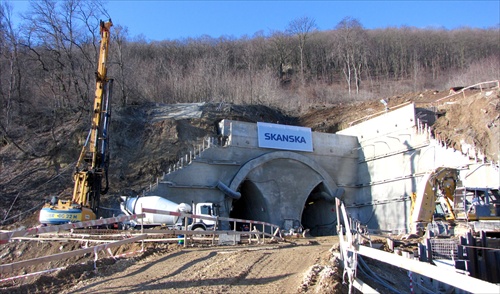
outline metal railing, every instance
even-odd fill
[[[71,223],[60,225],[37,227],[25,230],[0,232],[0,244],[4,244],[14,239],[21,240],[51,240],[47,238],[40,237],[40,235],[53,232],[66,232],[71,231],[70,235],[74,234],[74,229],[113,224],[131,220],[141,219],[146,215],[143,213],[158,213],[200,219],[220,221],[231,221],[253,225],[253,229],[249,231],[237,232],[236,228],[232,231],[222,231],[216,230],[217,226],[212,230],[202,231],[180,230],[144,230],[143,224],[137,234],[127,234],[125,240],[123,234],[118,235],[119,240],[107,239],[92,240],[81,238],[77,241],[84,242],[107,243],[81,249],[15,262],[0,265],[0,282],[10,280],[41,274],[63,269],[64,267],[54,268],[42,271],[4,278],[6,273],[12,273],[23,268],[43,263],[48,263],[56,260],[67,259],[71,257],[84,255],[90,253],[95,253],[94,266],[96,270],[96,262],[98,258],[98,253],[102,251],[107,251],[112,258],[114,258],[144,251],[144,241],[157,242],[177,242],[182,239],[177,236],[178,237],[172,238],[150,239],[151,236],[166,235],[183,235],[182,238],[185,247],[188,241],[205,240],[207,236],[215,243],[216,236],[225,235],[230,235],[234,236],[234,240],[233,245],[236,245],[236,235],[246,235],[250,237],[249,242],[255,241],[260,244],[264,244],[267,238],[282,241],[283,239],[278,235],[279,231],[279,227],[273,224],[258,221],[219,217],[210,217],[206,216],[167,211],[162,211],[144,208],[142,213],[129,216],[121,216],[82,222]],[[134,242],[142,242],[141,250],[118,255],[113,255],[110,249]],[[187,239],[186,235],[204,235],[205,237],[192,238]],[[266,232],[267,226],[271,229],[272,235]],[[262,225],[262,231],[257,229],[257,225]]]
[[[341,259],[344,264],[344,276],[348,277],[349,291],[353,287],[359,288],[364,283],[357,278],[358,258],[363,263],[358,254],[409,271],[409,277],[413,272],[434,279],[456,288],[475,293],[480,289],[483,293],[500,293],[500,285],[488,282],[465,275],[451,271],[444,273],[442,269],[427,263],[390,253],[377,249],[361,245],[360,240],[364,231],[357,227],[357,221],[351,218],[347,213],[344,204],[338,199],[336,199],[337,224],[337,230],[339,237]]]
[[[175,216],[182,218],[198,219],[212,221],[216,224],[212,230],[208,230],[201,233],[204,235],[211,235],[214,237],[221,234],[230,234],[234,236],[244,234],[254,236],[260,241],[260,236],[262,236],[262,242],[265,242],[266,237],[282,240],[281,236],[277,235],[279,232],[279,226],[270,223],[259,221],[239,219],[234,218],[207,216],[180,212],[157,210],[156,209],[142,208],[142,213],[151,213]],[[233,222],[233,231],[218,231],[218,223],[221,221]],[[237,232],[237,223],[245,223],[249,224],[251,228],[249,231]],[[188,231],[187,224],[186,224],[183,233],[188,234],[201,234],[198,232]],[[184,236],[184,246],[186,246],[188,240]],[[259,231],[256,225],[261,225],[262,231]],[[269,227],[271,234],[267,232],[266,227]],[[236,238],[233,238],[233,244],[236,245]]]
[[[218,138],[212,137],[211,136],[203,138],[202,142],[196,145],[183,156],[179,158],[177,162],[169,166],[168,170],[163,173],[162,178],[164,178],[166,174],[169,174],[181,169],[189,165],[196,159],[201,157],[204,151],[215,146],[223,146],[223,142],[219,141]],[[158,187],[160,180],[157,176],[155,183],[150,183],[149,187],[145,188],[142,193],[145,193],[153,191]]]
[[[466,95],[465,97],[465,91],[468,90],[473,90],[479,88],[479,89],[481,93],[486,89],[496,89],[500,88],[500,81],[498,80],[494,80],[492,81],[477,83],[477,84],[462,88],[461,90],[457,91],[450,90],[450,94],[445,97],[432,101],[431,100],[432,103],[441,102],[444,100],[449,99],[457,95],[462,94],[465,99]],[[492,85],[490,84],[494,84],[494,86],[486,87],[486,85]]]

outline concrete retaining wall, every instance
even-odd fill
[[[340,134],[356,136],[360,143],[358,169],[358,179],[357,186],[361,187],[354,197],[346,199],[346,205],[354,217],[367,224],[370,229],[377,229],[394,232],[409,232],[408,220],[411,204],[410,195],[415,192],[418,184],[424,173],[441,166],[452,167],[461,169],[461,178],[464,186],[491,187],[499,187],[499,171],[494,166],[479,164],[460,152],[446,146],[442,143],[432,138],[427,126],[418,121],[419,111],[412,103],[396,110],[388,112],[370,120],[339,132]]]

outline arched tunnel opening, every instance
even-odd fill
[[[310,193],[303,204],[302,214],[300,216],[300,223],[304,229],[309,229],[310,236],[318,236],[335,235],[336,219],[335,207],[331,200],[328,190],[323,183],[319,183]],[[257,184],[250,180],[246,180],[238,187],[242,197],[232,201],[232,207],[230,211],[230,217],[233,218],[269,222],[271,219],[270,214],[275,213],[262,193]],[[240,231],[244,231],[253,229],[247,224],[240,223],[236,223],[236,229]],[[234,221],[230,225],[231,229],[234,229]],[[297,226],[299,225],[297,220]]]
[[[327,200],[329,196],[325,188],[323,183],[321,183],[313,189],[305,202],[301,218],[301,222],[304,229],[309,229],[310,236],[318,236],[335,235],[336,217],[335,206],[331,201]]]
[[[268,205],[265,200],[261,192],[254,183],[246,179],[240,186],[239,190],[241,194],[241,198],[237,200],[233,200],[230,215],[231,218],[236,218],[241,219],[261,221],[265,222],[269,222],[269,216]],[[246,224],[240,223],[236,223],[237,229],[243,231],[252,229]],[[234,223],[231,223],[231,229],[234,229]],[[262,228],[258,228],[259,230]]]

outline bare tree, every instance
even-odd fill
[[[358,94],[361,81],[361,74],[363,67],[366,50],[366,35],[362,26],[358,20],[347,17],[342,20],[336,27],[337,33],[337,44],[338,52],[344,64],[343,70],[345,79],[348,85],[349,96],[351,94],[352,84],[354,82],[356,90]]]
[[[314,19],[309,17],[303,16],[305,17],[300,17],[293,20],[288,24],[287,30],[292,34],[296,35],[298,38],[298,45],[300,56],[300,66],[301,82],[304,87],[304,51],[308,37],[317,27]]]
[[[445,82],[451,69],[465,70],[475,61],[484,59],[499,52],[498,29],[459,29],[450,31],[431,29],[425,30],[407,27],[365,30],[357,20],[346,17],[332,30],[317,32],[315,21],[307,16],[290,21],[286,31],[272,31],[266,35],[262,33],[249,37],[237,39],[228,37],[214,38],[208,36],[150,43],[143,37],[128,39],[126,28],[115,22],[110,62],[116,81],[116,93],[122,105],[152,101],[166,103],[212,101],[268,104],[284,100],[292,106],[298,97],[307,103],[314,101],[331,101],[332,93],[339,93],[336,84],[341,83],[351,93],[359,93],[360,89],[372,91],[382,88],[380,84],[405,81],[400,85],[413,85],[413,89]],[[1,70],[0,75],[0,96],[2,119],[9,121],[19,116],[11,114],[22,111],[19,103],[32,103],[44,110],[86,108],[93,95],[95,62],[98,40],[98,24],[105,11],[101,1],[71,0],[65,1],[41,0],[31,2],[31,8],[25,19],[26,28],[22,30],[8,29],[4,10],[0,43]],[[366,81],[372,81],[369,88],[362,88]],[[21,78],[31,81],[23,84]]]
[[[274,53],[274,59],[275,63],[272,68],[278,68],[278,75],[281,82],[287,82],[290,78],[291,72],[293,72],[293,69],[290,63],[290,57],[292,50],[290,45],[291,41],[290,39],[290,35],[285,32],[275,31],[271,33],[270,41],[271,41]]]
[[[248,78],[248,83],[247,85],[250,105],[255,102],[256,89],[255,85],[255,81],[258,70],[263,63],[260,59],[261,55],[258,53],[265,51],[265,40],[263,35],[257,35],[252,39],[244,40],[244,44],[242,44],[242,60],[246,68],[246,72],[245,74]],[[239,83],[244,87],[245,83]]]
[[[19,36],[17,31],[13,24],[12,17],[12,6],[7,2],[2,2],[0,5],[0,30],[2,34],[0,37],[0,58],[4,60],[8,65],[8,70],[2,70],[3,74],[0,77],[0,95],[3,107],[5,120],[4,122],[7,129],[11,122],[15,99],[20,105],[21,93],[22,77],[20,65],[19,48]],[[5,78],[6,82],[6,89],[3,88]]]
[[[113,37],[115,45],[116,50],[110,52],[116,52],[116,62],[118,66],[119,70],[119,76],[120,78],[118,84],[120,88],[121,94],[121,103],[124,107],[127,103],[128,98],[126,86],[128,77],[125,72],[126,72],[125,57],[124,57],[126,49],[127,43],[128,29],[120,25],[114,25],[114,33]]]
[[[53,101],[55,107],[72,107],[76,105],[85,109],[93,95],[93,73],[95,69],[95,59],[97,48],[96,43],[100,16],[105,13],[101,1],[70,0],[61,2],[50,0],[44,0],[30,2],[30,9],[25,17],[28,28],[26,36],[27,43],[25,45],[30,49],[33,58],[38,61],[39,69],[48,78],[40,92],[48,96],[46,100]]]

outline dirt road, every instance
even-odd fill
[[[316,238],[312,240],[279,244],[269,244],[257,246],[251,246],[204,248],[192,248],[179,250],[161,255],[149,257],[129,266],[123,265],[121,270],[116,270],[111,274],[106,274],[82,281],[62,293],[201,293],[295,293],[311,291],[317,287],[329,288],[338,287],[338,275],[329,260],[331,255],[329,251],[333,244],[331,238]]]

